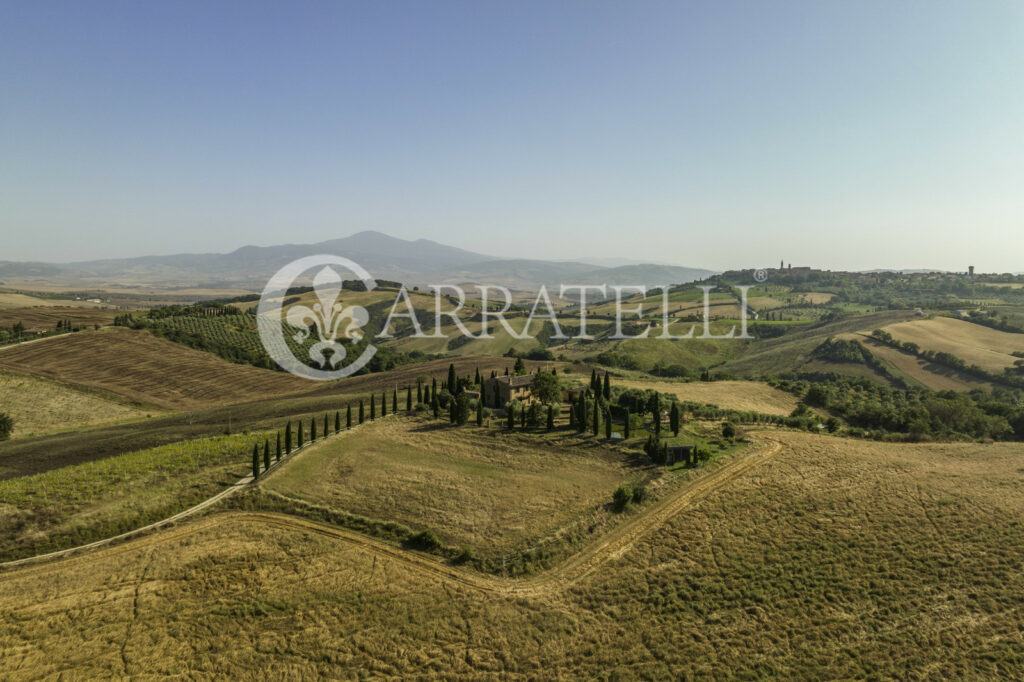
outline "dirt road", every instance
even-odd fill
[[[731,458],[665,498],[649,505],[632,518],[622,523],[566,561],[545,573],[526,579],[512,579],[485,575],[457,568],[431,556],[405,550],[359,533],[284,514],[257,512],[225,512],[106,549],[103,554],[137,551],[175,539],[189,536],[219,525],[251,521],[288,530],[320,535],[400,562],[408,569],[485,592],[516,596],[541,596],[561,592],[590,575],[601,566],[626,554],[638,540],[690,506],[767,460],[781,449],[781,443],[762,433],[752,448]],[[196,513],[251,482],[251,475],[214,497],[173,517],[130,533],[69,550],[4,564],[0,567],[13,567],[63,557],[158,528]],[[69,562],[94,560],[95,554],[70,557]]]

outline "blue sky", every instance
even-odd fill
[[[228,251],[242,245],[319,241],[371,228],[404,238],[425,237],[490,254],[539,258],[621,257],[715,268],[761,266],[786,261],[831,268],[930,267],[1024,271],[1024,3],[1017,2],[505,2],[194,2],[16,2],[0,4],[0,260],[70,260],[191,251]]]

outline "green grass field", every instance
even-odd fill
[[[83,544],[131,530],[175,514],[212,496],[251,471],[252,444],[275,436],[271,431],[199,439],[126,454],[0,482],[0,561],[18,558]]]

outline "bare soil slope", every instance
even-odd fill
[[[297,393],[315,388],[310,382],[287,374],[227,362],[213,355],[157,338],[146,332],[115,328],[96,332],[80,332],[22,345],[0,348],[0,367],[48,378],[72,385],[106,392],[138,403],[172,409],[188,409]]]

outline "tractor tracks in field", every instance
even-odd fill
[[[135,552],[226,524],[254,523],[262,528],[269,527],[323,537],[397,562],[406,568],[426,576],[477,591],[514,597],[540,597],[563,592],[592,574],[602,566],[625,555],[645,536],[677,515],[775,455],[782,447],[779,441],[762,435],[748,452],[732,456],[720,466],[643,509],[635,516],[621,523],[557,566],[541,574],[525,579],[503,578],[460,569],[434,557],[407,550],[357,532],[282,513],[245,511],[226,511],[154,534],[149,534],[118,546],[108,548],[100,555],[74,556],[71,561],[88,560],[129,551]],[[28,563],[72,553],[68,550],[20,562]],[[229,489],[204,503],[204,508],[233,491]],[[107,540],[73,550],[77,551],[111,542]]]

